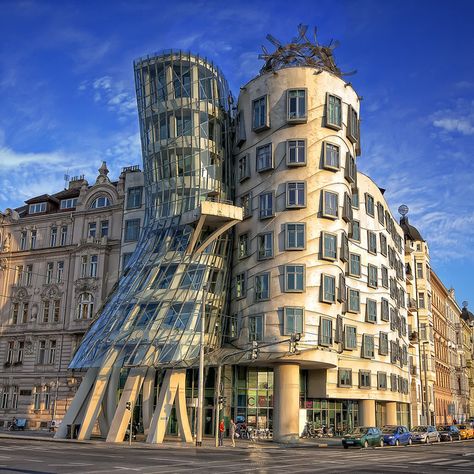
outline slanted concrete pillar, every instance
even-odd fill
[[[359,400],[359,426],[376,426],[376,417],[375,400]]]
[[[396,425],[398,424],[397,419],[397,403],[395,402],[387,402],[385,408],[386,409],[385,424],[390,425]]]
[[[153,413],[153,407],[155,388],[155,380],[156,370],[150,367],[146,375],[145,379],[143,383],[142,394],[143,426],[145,435],[148,435],[149,429],[150,424]]]
[[[300,376],[299,365],[292,363],[283,363],[275,366],[274,371],[274,432],[273,436],[276,441],[286,443],[299,442],[299,405],[300,383]]]

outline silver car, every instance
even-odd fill
[[[411,431],[413,443],[425,443],[427,444],[433,442],[440,442],[440,435],[435,426],[425,425],[415,426]]]

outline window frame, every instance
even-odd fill
[[[324,141],[322,147],[323,145],[323,155],[322,159],[323,169],[330,171],[339,171],[340,169],[340,164],[341,160],[340,156],[341,152],[341,147],[338,145],[334,143],[326,141]],[[328,162],[328,149],[329,147],[333,147],[333,148],[337,149],[337,163],[336,165],[329,163]]]
[[[274,162],[273,149],[272,142],[259,146],[257,146],[255,150],[255,158],[256,172],[260,173],[275,169],[274,168]],[[259,166],[259,151],[265,149],[268,148],[269,150],[269,155],[270,157],[269,164],[262,167]]]
[[[366,322],[376,324],[377,322],[377,301],[373,299],[367,297],[366,302]],[[372,313],[372,311],[375,307],[375,313]]]
[[[143,199],[143,186],[134,186],[127,189],[127,205],[126,210],[133,209],[138,209],[141,207]],[[132,198],[131,199],[132,193],[132,192],[136,192],[138,189],[139,193],[139,200],[138,198],[139,203],[137,204],[133,204],[137,199],[134,195],[133,200],[134,202],[131,202]]]
[[[305,308],[300,306],[283,306],[283,335],[290,336],[296,334],[304,334],[305,322]],[[301,331],[296,330],[292,332],[288,329],[289,324],[288,323],[289,316],[288,313],[289,310],[296,310],[301,311],[301,314],[297,316],[301,318]],[[294,321],[293,326],[296,329],[297,324]],[[296,320],[294,313],[292,317]]]
[[[239,260],[242,259],[249,257],[250,253],[250,243],[251,241],[249,236],[250,234],[249,232],[245,232],[240,234],[239,233],[237,240],[237,256]],[[243,255],[241,252],[241,238],[246,237],[245,253]]]
[[[328,218],[329,219],[334,220],[338,219],[339,215],[339,194],[336,192],[326,190],[322,190],[322,217]],[[336,214],[331,214],[327,212],[326,205],[326,196],[328,195],[332,195],[336,197]]]
[[[307,162],[307,139],[288,139],[286,142],[286,165],[289,167],[293,167],[306,166]],[[290,151],[292,148],[295,149],[295,157],[299,157],[300,154],[298,150],[302,147],[303,149],[304,161],[296,161],[294,162],[290,160],[290,155],[291,155]],[[294,141],[295,145],[293,148],[291,145]],[[298,143],[302,142],[302,146]]]
[[[293,251],[294,250],[306,250],[306,222],[287,222],[284,227],[285,231],[285,250]],[[289,241],[289,235],[290,231],[288,230],[289,226],[295,226],[294,232],[295,234],[295,244],[298,240],[298,235],[300,232],[298,229],[301,225],[303,230],[303,246],[290,246]]]
[[[361,313],[360,312],[360,290],[359,290],[352,288],[348,288],[348,298],[347,312],[357,314]],[[353,294],[357,294],[357,300],[358,304],[357,305],[357,309],[353,309],[351,306],[351,299],[352,301],[351,295]]]
[[[359,278],[361,277],[361,271],[362,263],[361,254],[356,253],[352,252],[349,252],[349,256],[348,275],[352,277]],[[356,256],[359,257],[358,264],[359,268],[359,272],[354,274],[352,264],[353,263],[352,256]]]
[[[247,278],[247,272],[245,271],[237,274],[236,273],[235,280],[235,298],[238,300],[246,298],[247,294],[247,289],[248,285]],[[237,290],[238,288],[238,283],[240,279],[241,284],[243,281],[243,285],[241,285],[242,290],[239,294]]]
[[[285,183],[286,203],[286,209],[297,209],[306,208],[307,198],[306,194],[307,190],[306,181],[298,180],[300,181],[289,181]],[[300,185],[303,184],[303,204],[300,204],[298,199],[295,199],[295,204],[290,204],[290,189],[289,189],[291,185]],[[300,195],[301,190],[296,186],[296,189],[292,190],[295,194],[295,198],[299,198],[299,193]]]
[[[252,130],[256,133],[270,128],[269,100],[268,93],[258,97],[252,100],[252,109],[251,107],[252,115]],[[256,125],[256,104],[263,101],[264,108],[264,122],[260,124],[260,119]],[[259,115],[263,115],[259,109]]]
[[[264,340],[265,336],[265,313],[256,313],[258,314],[248,315],[248,338],[249,342],[254,342],[252,341],[260,342]],[[255,324],[255,331],[254,333],[256,337],[252,337],[251,328],[251,320],[257,321],[259,318],[261,322],[261,334],[257,329],[257,324]]]
[[[286,111],[287,111],[286,115],[287,123],[296,123],[294,124],[302,123],[306,123],[308,119],[308,92],[307,88],[304,87],[300,88],[293,88],[287,89],[286,94],[287,101],[286,105],[287,105]],[[299,114],[295,117],[290,117],[290,99],[291,101],[290,92],[304,92],[304,115],[299,115]],[[296,97],[296,108],[299,113],[299,97]]]
[[[331,304],[336,303],[337,293],[336,277],[333,275],[325,273],[321,273],[321,290],[320,301],[324,303]],[[327,290],[326,286],[327,279],[331,281],[332,281],[334,291],[332,295],[333,295],[331,299],[327,299],[326,296],[326,290]]]
[[[374,288],[374,289],[378,288],[378,267],[375,265],[369,263],[367,266],[367,286],[370,288]]]
[[[266,260],[270,259],[274,257],[274,238],[273,231],[268,231],[270,232],[264,232],[257,234],[257,260],[259,261]],[[266,256],[262,256],[260,252],[260,248],[261,248],[260,244],[263,237],[269,235],[270,235],[271,241],[271,255]]]
[[[253,197],[252,196],[252,192],[250,191],[240,196],[239,201],[240,199],[240,206],[242,207],[243,211],[243,219],[245,219],[249,218],[253,215],[252,202]],[[244,201],[248,201],[248,206],[244,206]],[[247,208],[247,212],[245,212],[246,210]]]
[[[366,214],[371,217],[375,218],[375,202],[374,198],[371,194],[367,193],[365,193],[365,202]],[[369,203],[371,203],[371,209],[370,211],[370,207]]]
[[[335,94],[330,93],[326,92],[325,115],[325,127],[330,128],[334,130],[341,130],[343,123],[343,117],[342,108],[343,102],[341,97]],[[330,121],[330,97],[333,97],[339,101],[339,117],[340,123],[334,123]]]
[[[271,218],[275,216],[275,192],[273,191],[268,191],[259,194],[259,220],[263,220]],[[270,209],[264,208],[262,208],[262,199],[268,199],[269,195],[270,197],[271,206]],[[265,209],[265,213],[262,213],[263,209]],[[270,211],[270,213],[267,212]]]
[[[238,159],[238,176],[239,182],[242,182],[251,177],[250,155],[247,152],[240,157]],[[243,162],[244,166],[241,166]]]
[[[290,293],[301,293],[305,292],[306,282],[306,264],[285,264],[284,267],[284,286],[285,292]],[[296,287],[297,275],[300,274],[296,272],[296,268],[302,268],[302,289],[290,289],[288,283],[288,274],[289,276],[288,267],[295,267],[294,275],[295,281],[295,285]]]
[[[362,342],[362,351],[361,358],[373,360],[375,357],[375,339],[373,335],[371,334],[364,333],[363,335]],[[371,350],[372,351],[368,353],[367,350]],[[367,341],[371,341],[370,345]]]
[[[377,255],[377,237],[376,233],[370,230],[367,230],[367,252],[373,255]],[[375,246],[370,245],[375,242]]]
[[[350,224],[350,228],[349,239],[360,243],[361,241],[361,234],[360,221],[356,219],[353,219]],[[356,226],[358,234],[358,238],[354,237],[354,224],[357,223],[357,226]]]
[[[266,301],[270,300],[271,296],[271,274],[270,270],[265,272],[257,273],[254,277],[255,297],[255,302],[259,302]],[[264,277],[267,279],[267,289],[268,295],[265,297],[259,297],[259,293],[257,291],[257,283],[258,279]]]
[[[124,242],[137,242],[139,239],[140,235],[140,231],[141,219],[139,218],[134,218],[130,219],[126,219],[124,224]],[[133,235],[131,237],[129,234],[129,228],[133,225],[137,225],[136,235],[135,239]]]
[[[338,237],[336,233],[325,231],[321,231],[320,238],[321,245],[320,254],[320,258],[323,260],[332,261],[336,261],[338,258]],[[326,247],[325,245],[327,236],[331,238],[334,244],[333,249],[334,247],[334,255],[328,255],[326,252]]]
[[[371,372],[370,370],[360,369],[359,372],[359,389],[365,389],[370,390],[372,387],[371,383],[372,381]],[[364,377],[367,377],[368,381],[368,384],[363,384]]]
[[[352,369],[344,368],[338,368],[338,387],[343,388],[351,388],[352,386]],[[343,371],[346,375],[348,375],[349,382],[345,383],[342,379],[342,375]]]
[[[388,386],[388,382],[387,373],[382,371],[378,371],[377,374],[377,389],[380,390],[387,390]],[[381,383],[382,380],[385,383]]]
[[[357,326],[353,325],[345,325],[344,328],[344,349],[347,350],[356,350],[357,348]],[[348,337],[349,335],[347,331],[349,329],[354,329],[354,339],[349,339]],[[354,341],[354,345],[349,345],[348,343],[352,341]]]
[[[325,317],[321,316],[320,318],[320,322],[318,330],[319,339],[318,341],[318,345],[327,347],[332,346],[332,345],[334,341],[333,328],[333,324],[332,319]],[[327,335],[323,334],[323,323],[329,323],[329,329],[330,331],[329,340],[327,340]]]

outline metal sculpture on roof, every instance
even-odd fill
[[[259,54],[259,59],[263,59],[265,62],[259,73],[274,72],[285,67],[306,66],[313,67],[320,70],[324,70],[340,77],[355,74],[356,71],[344,73],[337,67],[334,59],[333,50],[339,46],[339,41],[332,41],[326,46],[319,44],[317,40],[317,30],[315,26],[314,31],[314,42],[307,37],[308,25],[298,24],[298,36],[289,43],[284,45],[278,40],[269,34],[265,37],[277,48],[274,52],[270,52],[262,45],[263,54]]]

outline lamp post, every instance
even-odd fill
[[[207,289],[205,284],[202,289],[201,316],[200,341],[199,363],[198,386],[198,402],[197,423],[196,446],[202,446],[203,422],[204,385],[204,359],[205,337],[205,297]]]
[[[425,348],[426,344],[430,344],[427,340],[422,343],[423,349],[424,373],[425,397],[425,412],[426,420],[427,424],[430,424],[429,416],[429,412],[428,391],[427,370],[427,361]]]

